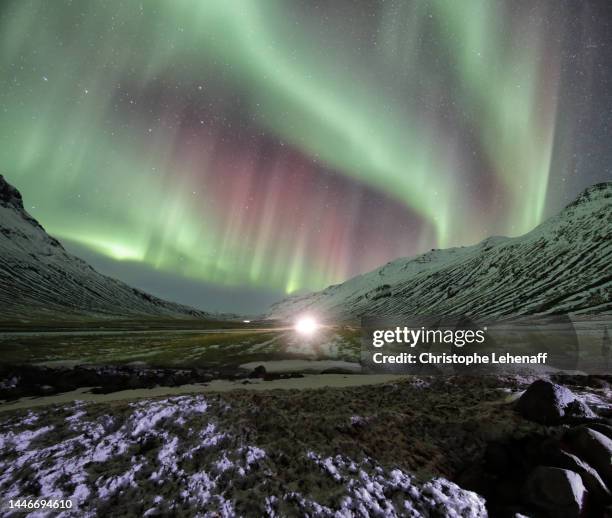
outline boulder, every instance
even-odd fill
[[[588,425],[589,427],[590,428],[602,434],[611,439],[612,439],[612,426],[606,424],[600,423],[593,423]]]
[[[265,377],[267,373],[266,369],[264,365],[259,365],[253,369],[249,376],[251,378],[263,378]]]
[[[612,487],[612,440],[603,434],[595,430],[585,426],[573,427],[565,433],[564,439],[575,454],[595,468],[608,487]]]
[[[532,471],[525,482],[522,493],[525,502],[553,516],[560,518],[578,518],[582,512],[584,496],[586,491],[581,478],[576,472],[560,468],[545,466],[539,466]]]
[[[577,456],[558,448],[557,450],[546,455],[546,463],[551,466],[565,469],[576,472],[580,475],[584,485],[592,497],[601,502],[610,501],[611,493],[595,469]]]
[[[526,419],[546,425],[554,425],[573,418],[591,418],[596,416],[585,403],[579,399],[567,388],[545,380],[537,380],[529,386],[517,402],[517,410]]]

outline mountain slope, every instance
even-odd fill
[[[79,316],[105,317],[163,316],[177,318],[203,317],[207,314],[191,308],[162,300],[99,273],[82,260],[68,253],[56,239],[48,235],[40,224],[25,211],[20,193],[0,175],[0,320],[68,319]]]
[[[304,313],[317,315],[324,320],[351,320],[366,315],[439,314],[448,315],[469,314],[483,316],[574,312],[581,313],[612,311],[612,181],[591,186],[560,213],[521,237],[514,238],[492,237],[474,246],[435,250],[413,258],[397,259],[378,269],[312,294],[290,297],[271,306],[269,317],[283,319]]]

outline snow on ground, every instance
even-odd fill
[[[243,474],[256,462],[265,457],[265,452],[253,446],[246,446],[235,449],[219,447],[228,435],[217,429],[212,421],[203,426],[191,427],[189,422],[207,412],[207,401],[200,396],[170,398],[154,401],[146,400],[130,404],[130,412],[122,418],[110,415],[87,416],[87,405],[77,403],[64,409],[68,414],[60,425],[32,427],[34,423],[31,413],[19,421],[5,423],[0,434],[0,492],[7,498],[35,496],[72,499],[75,507],[73,511],[66,511],[65,515],[79,515],[93,505],[125,494],[127,489],[137,490],[145,481],[150,487],[161,486],[170,479],[175,479],[178,486],[174,501],[160,498],[151,491],[148,506],[149,515],[161,505],[167,510],[184,503],[206,506],[213,503],[221,514],[231,514],[231,506],[217,490],[217,479],[230,467]],[[193,460],[209,449],[214,451],[211,456],[215,461],[212,469],[188,474],[182,466],[184,460]],[[184,426],[188,426],[180,439],[175,430]],[[49,433],[61,427],[57,435],[51,438]],[[222,461],[223,469],[215,469]],[[27,427],[17,433],[12,430]]]
[[[292,493],[290,497],[295,499],[304,513],[312,513],[318,516],[341,517],[364,516],[383,516],[387,517],[408,516],[412,517],[431,516],[442,516],[472,518],[487,516],[484,500],[477,494],[463,489],[448,480],[438,478],[419,484],[408,474],[398,469],[386,470],[368,458],[359,463],[340,455],[324,458],[313,452],[308,452],[307,457],[311,460],[334,481],[344,486],[344,493],[341,498],[339,509],[331,509],[297,493]]]
[[[484,502],[479,496],[441,478],[419,483],[411,474],[399,469],[387,469],[368,457],[357,460],[344,455],[326,456],[295,444],[287,452],[287,466],[278,465],[278,453],[256,445],[248,429],[226,424],[236,417],[235,409],[217,396],[190,395],[125,403],[94,404],[81,402],[34,411],[6,413],[0,423],[0,493],[7,498],[71,498],[75,506],[59,516],[89,516],[109,514],[211,516],[275,516],[300,515],[340,517],[384,515],[389,516],[485,516]],[[355,422],[368,422],[357,415]]]

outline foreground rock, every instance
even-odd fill
[[[532,421],[547,425],[553,425],[574,419],[596,417],[588,406],[565,387],[546,380],[538,380],[531,384],[520,398],[517,404],[517,410],[524,417]]]
[[[590,428],[604,435],[610,439],[612,439],[612,426],[600,423],[593,423],[589,425],[589,429]]]
[[[583,458],[595,468],[608,487],[612,486],[612,440],[601,433],[593,429],[582,426],[571,429],[566,433],[565,438],[572,450]]]
[[[597,471],[590,465],[575,455],[563,450],[556,444],[552,452],[545,454],[544,462],[548,465],[569,470],[578,473],[590,495],[599,502],[606,502],[610,500],[611,493]]]
[[[565,386],[545,380],[537,380],[529,386],[514,407],[519,421],[534,423],[534,428],[528,432],[519,432],[520,428],[505,438],[489,442],[480,460],[465,469],[457,479],[459,485],[478,492],[486,498],[489,512],[494,516],[511,516],[520,515],[556,518],[561,517],[603,516],[607,507],[612,503],[612,445],[610,420],[606,416],[611,407],[608,386],[595,378],[570,376],[566,378],[580,394],[575,394]],[[584,402],[583,398],[595,403],[598,413],[593,412]],[[563,377],[559,375],[556,380],[563,381]]]
[[[557,518],[578,518],[582,512],[585,490],[581,477],[573,471],[553,467],[541,466],[533,470],[526,482],[523,490],[525,501]]]

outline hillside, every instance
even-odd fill
[[[491,237],[473,246],[435,250],[416,257],[398,259],[370,272],[312,294],[290,297],[272,306],[269,313],[270,318],[286,319],[304,313],[314,314],[323,320],[354,320],[364,315],[441,314],[450,315],[467,314],[484,316],[560,313],[597,313],[612,310],[612,182],[595,184],[586,190],[560,213],[524,235],[516,238]]]
[[[205,313],[188,307],[162,300],[97,272],[85,262],[67,252],[58,240],[47,234],[44,229],[24,208],[21,194],[0,175],[0,321],[33,321],[49,319],[69,319],[77,317],[107,318],[148,316],[178,318],[206,317]]]

